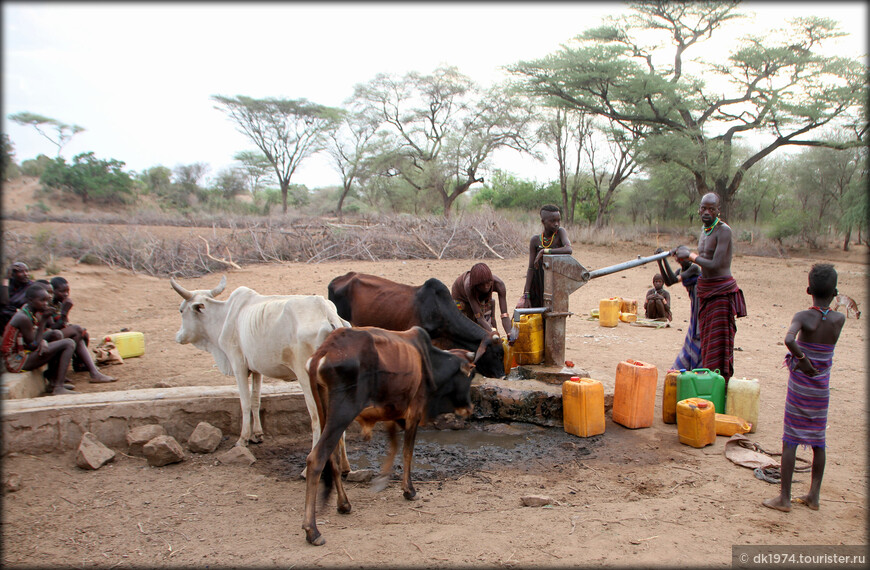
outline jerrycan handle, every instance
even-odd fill
[[[706,368],[696,368],[691,370],[694,373],[698,373],[711,372],[711,370]],[[717,372],[718,374],[718,369]]]

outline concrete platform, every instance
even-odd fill
[[[27,372],[17,373],[4,372],[0,381],[0,399],[4,400],[11,399],[34,398],[44,394],[46,383],[43,377],[43,371],[47,368],[44,366],[36,370]]]
[[[76,394],[4,400],[2,412],[2,454],[13,452],[40,453],[76,449],[84,432],[94,433],[101,442],[112,448],[126,450],[126,432],[140,425],[159,424],[180,443],[185,443],[200,421],[206,421],[236,439],[241,425],[241,413],[237,388],[233,385],[214,387],[176,387]],[[474,418],[501,421],[518,421],[553,427],[562,427],[561,383],[543,382],[533,379],[494,379],[477,377],[472,384],[472,401],[475,407]],[[310,432],[310,421],[301,388],[296,382],[264,383],[261,392],[261,421],[266,435],[289,435]],[[605,411],[612,406],[613,381],[605,385]]]

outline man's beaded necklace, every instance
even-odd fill
[[[719,224],[720,220],[718,216],[715,220],[709,227],[705,226],[703,229],[705,235],[710,235],[714,229],[718,224]]]
[[[812,306],[811,305],[810,310],[814,309],[819,311],[822,315],[822,321],[826,320],[826,318],[827,314],[831,311],[831,307],[822,308],[817,306]]]

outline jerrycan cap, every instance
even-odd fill
[[[708,405],[708,402],[703,402],[697,402],[697,407],[701,409],[705,409]]]
[[[580,380],[579,376],[572,376],[571,378],[570,376],[570,381],[577,382],[581,381]]]

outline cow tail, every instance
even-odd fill
[[[430,351],[433,347],[431,343],[431,339],[426,331],[420,327],[414,327],[418,329],[417,347],[421,356],[423,382],[427,389],[428,395],[434,395],[436,388],[432,367],[430,355]]]
[[[320,362],[326,352],[322,344],[310,358],[308,362],[308,370],[309,380],[311,387],[312,394],[319,420],[321,430],[321,434],[325,425],[326,415],[321,392],[321,387],[319,381],[319,374],[318,370]]]

